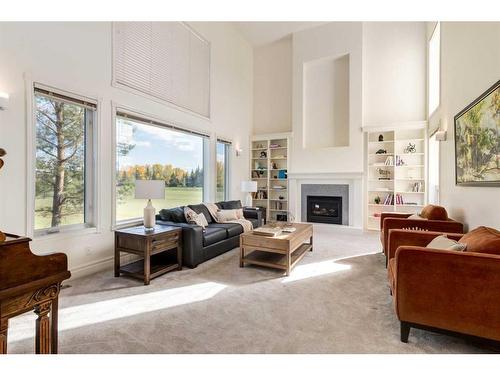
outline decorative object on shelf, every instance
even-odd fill
[[[286,179],[287,177],[287,170],[279,170],[278,174],[278,178],[282,179]]]
[[[4,163],[4,162],[1,158],[5,156],[7,154],[5,150],[2,148],[0,148],[0,170],[3,167]]]
[[[276,216],[276,220],[279,221],[285,222],[289,219],[287,219],[287,214],[277,214]]]
[[[376,204],[380,204],[381,200],[380,196],[376,196],[374,199],[374,203]]]
[[[277,198],[280,200],[284,200],[285,198],[285,197],[281,195]]]
[[[421,192],[422,190],[422,186],[423,188],[422,182],[415,182],[412,187],[412,192]]]
[[[376,154],[386,154],[387,152],[388,151],[384,149],[380,149],[376,151]]]
[[[259,143],[258,145],[257,143],[256,149],[262,149],[265,147],[263,145]]]
[[[272,148],[279,148],[282,146],[279,144],[275,143],[271,143],[269,147]]]
[[[275,170],[278,169],[278,166],[276,162],[273,162],[271,166],[271,168]]]
[[[390,180],[391,178],[391,172],[388,170],[381,168],[377,168],[377,173],[378,171],[379,175],[378,179],[381,180]]]
[[[153,231],[156,223],[155,218],[156,211],[152,204],[151,199],[165,199],[165,180],[135,180],[135,199],[148,199],[147,206],[143,209],[144,219],[144,226],[146,231]]]
[[[500,186],[500,138],[497,134],[500,134],[500,80],[454,117],[455,133],[455,176],[457,185],[474,186]]]
[[[383,134],[380,134],[378,137],[378,141],[381,142],[385,141],[384,140],[384,138]]]
[[[245,206],[250,207],[252,206],[252,195],[249,193],[256,192],[257,192],[257,182],[253,181],[242,181],[241,184],[241,190],[243,193],[247,193],[246,195],[246,199]]]
[[[402,166],[406,165],[406,164],[402,158],[398,155],[396,155],[396,166]]]
[[[259,178],[260,176],[259,171],[255,170],[253,170],[252,173],[252,178]]]
[[[266,151],[262,151],[261,150],[260,155],[259,157],[263,159],[267,158],[267,153]]]
[[[415,153],[416,151],[416,144],[409,142],[408,146],[405,147],[404,152],[405,153]]]

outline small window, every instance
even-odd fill
[[[429,41],[428,52],[428,112],[429,118],[436,110],[440,104],[440,23],[438,22]]]
[[[229,159],[231,143],[219,139],[217,142],[216,159],[216,200],[218,201],[229,200]]]
[[[35,119],[36,123],[36,143],[35,192],[35,214],[34,229],[38,234],[45,233],[58,232],[62,227],[81,226],[94,226],[94,207],[93,194],[94,190],[93,139],[96,109],[96,104],[58,93],[36,86],[34,94]]]

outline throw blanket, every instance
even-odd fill
[[[208,210],[211,216],[215,222],[220,223],[231,223],[240,224],[243,228],[244,232],[251,231],[253,230],[253,226],[252,222],[248,220],[243,218],[234,220],[230,220],[222,222],[219,221],[217,213],[219,209],[216,204],[212,203],[203,203]]]

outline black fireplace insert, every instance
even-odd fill
[[[342,197],[336,196],[307,196],[307,221],[310,222],[334,224],[342,224]]]

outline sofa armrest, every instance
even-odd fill
[[[403,218],[405,219],[412,215],[413,214],[405,213],[386,212],[382,212],[380,218],[380,230],[384,229],[383,228],[383,223],[385,218]]]
[[[262,226],[262,218],[263,212],[260,210],[248,208],[243,208],[243,213],[245,218],[250,219],[257,219],[259,223],[259,226]]]
[[[500,256],[492,254],[450,251],[408,246],[401,246],[396,253],[396,278],[394,294],[397,317],[402,321],[424,325],[492,339],[500,341]]]
[[[463,233],[463,224],[453,220],[426,220],[399,218],[388,217],[383,220],[383,245],[385,254],[388,255],[388,242],[389,230],[394,229],[418,230],[425,231],[431,231],[447,233]]]
[[[450,239],[458,241],[464,234],[438,232],[434,231],[419,231],[399,229],[389,229],[388,242],[387,246],[388,252],[387,254],[388,260],[393,259],[399,246],[407,246],[426,247],[434,238],[444,234]]]
[[[195,267],[199,264],[203,262],[203,255],[202,251],[203,247],[203,227],[193,224],[183,223],[179,223],[168,221],[161,221],[161,220],[156,222],[158,224],[169,225],[183,228],[182,229],[182,238],[183,260],[183,264],[184,264],[190,267]]]

